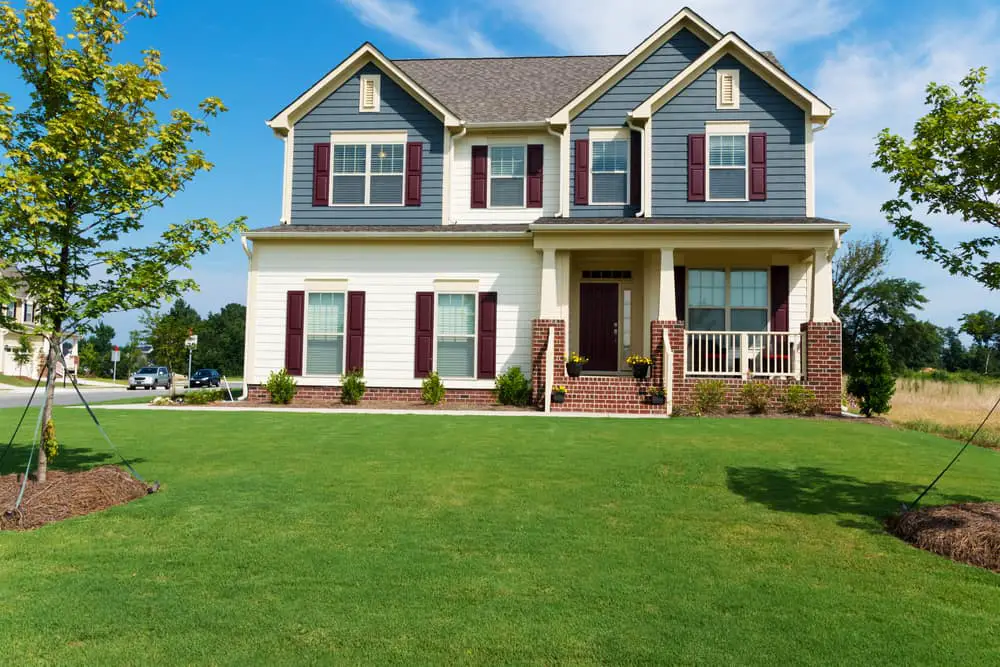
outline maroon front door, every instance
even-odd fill
[[[579,345],[581,354],[590,359],[584,369],[590,371],[618,371],[618,307],[619,285],[615,283],[581,283],[580,290]]]

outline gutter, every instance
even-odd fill
[[[632,223],[620,224],[540,224],[534,223],[529,226],[529,230],[534,232],[543,231],[661,231],[742,231],[829,231],[840,232],[850,230],[850,224],[758,224],[701,223],[683,224]]]
[[[328,238],[347,239],[422,240],[453,239],[508,239],[529,238],[529,230],[524,231],[498,232],[359,232],[355,231],[317,232],[249,232],[242,238],[251,240],[262,239],[323,239]],[[557,225],[554,227],[568,227],[568,225]]]
[[[626,124],[631,130],[639,133],[641,138],[641,161],[645,162],[646,151],[645,148],[646,130],[644,126],[640,127],[635,125],[630,111],[626,120]],[[641,165],[642,185],[640,189],[641,194],[645,194],[645,181],[649,172],[648,171],[645,164]],[[645,217],[645,210],[641,208],[635,212],[635,218],[641,218]]]
[[[455,163],[455,142],[466,135],[468,131],[468,127],[463,123],[460,127],[460,131],[454,134],[451,134],[448,140],[448,148],[449,152],[448,159],[448,172],[447,177],[450,182]],[[451,203],[442,201],[442,205],[447,207],[450,214]],[[445,224],[456,224],[456,223],[446,219],[442,222]],[[448,187],[450,196],[450,183]],[[442,185],[444,186],[444,181]]]
[[[553,217],[562,218],[564,214],[562,207],[563,200],[562,191],[564,184],[562,173],[564,166],[567,170],[569,165],[561,165],[562,157],[562,144],[564,137],[564,133],[569,129],[567,125],[561,133],[553,130],[550,124],[546,122],[545,126],[548,133],[553,136],[557,137],[559,141],[560,173],[559,178],[559,189],[558,208]]]
[[[241,243],[244,251],[248,259],[247,288],[247,326],[245,327],[244,346],[244,351],[243,390],[238,401],[247,401],[249,392],[250,367],[249,363],[251,355],[247,353],[250,347],[252,332],[251,328],[253,321],[251,317],[253,310],[252,299],[256,296],[253,292],[253,268],[252,264],[253,252],[248,243],[249,238],[245,233],[241,237]]]

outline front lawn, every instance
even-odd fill
[[[882,532],[880,518],[914,495],[955,452],[956,443],[921,434],[840,421],[720,420],[592,420],[488,417],[96,411],[109,432],[145,476],[162,481],[164,492],[111,510],[25,533],[0,533],[0,664],[693,664],[994,664],[1000,647],[1000,578],[913,548]],[[996,500],[1000,483],[1000,453],[972,447],[927,501]],[[80,409],[56,410],[63,466],[87,466],[110,461],[100,436]],[[0,434],[8,433],[18,412],[2,410]]]
[[[5,385],[17,387],[35,387],[36,380],[26,378],[18,376],[13,376],[4,374],[0,374],[0,385]],[[6,444],[6,437],[4,440],[4,444]]]

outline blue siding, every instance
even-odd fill
[[[571,120],[570,169],[575,162],[575,140],[587,138],[590,127],[624,127],[628,113],[644,101],[707,50],[708,46],[690,31],[685,29],[680,31],[589,106]],[[637,205],[598,205],[578,206],[572,203],[575,198],[574,186],[572,177],[570,187],[571,217],[602,217],[633,216],[637,210]]]
[[[295,124],[294,142],[292,202],[292,223],[297,224],[442,224],[443,123],[373,64],[369,63]],[[409,142],[422,140],[424,144],[422,175],[422,205],[418,207],[312,207],[313,144],[330,141],[330,132],[337,131],[407,130]],[[379,113],[359,113],[360,78],[361,74],[381,74],[381,104]]]
[[[776,216],[794,217],[806,215],[805,156],[805,112],[731,56],[726,56],[653,115],[652,158],[652,214],[659,217],[682,216]],[[687,134],[704,133],[706,121],[750,121],[750,132],[767,132],[767,200],[742,202],[687,202]],[[740,110],[716,110],[716,73],[717,69],[740,69]]]

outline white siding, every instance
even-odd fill
[[[559,209],[559,139],[543,131],[532,133],[469,133],[454,142],[454,160],[452,164],[450,189],[451,205],[449,214],[450,222],[469,224],[482,223],[494,224],[517,223],[529,223],[539,218],[553,216]],[[543,144],[543,208],[503,208],[471,209],[471,146],[476,145],[495,145]]]
[[[366,291],[365,378],[371,387],[419,387],[422,380],[414,378],[415,294],[420,291],[434,291],[434,281],[442,279],[478,281],[478,291],[498,292],[497,373],[517,364],[526,374],[530,373],[531,327],[539,308],[540,255],[529,243],[495,242],[453,242],[380,243],[315,241],[310,243],[255,243],[256,295],[252,316],[253,337],[252,376],[246,382],[259,383],[284,365],[286,292],[306,289],[306,279],[346,279],[349,290]],[[452,388],[493,388],[494,380],[450,380],[445,385]],[[300,385],[338,385],[339,378],[303,377]]]
[[[809,275],[812,269],[811,265],[799,263],[789,265],[789,282],[790,286],[789,305],[789,332],[799,332],[801,325],[809,320],[810,314],[810,298]]]

